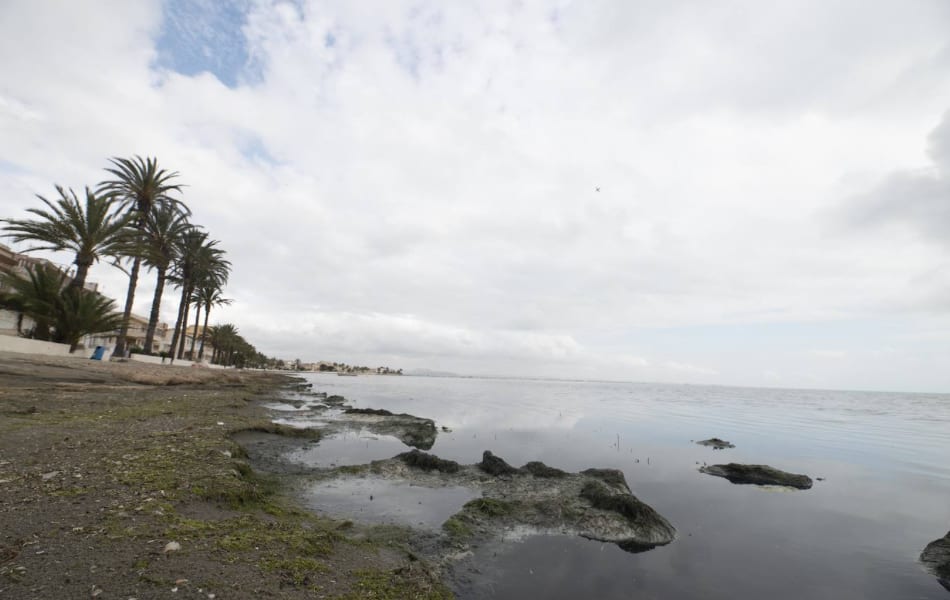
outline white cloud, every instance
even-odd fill
[[[693,375],[701,375],[714,376],[719,374],[717,370],[706,367],[672,361],[668,361],[663,365],[668,369],[675,372],[683,373]]]
[[[823,359],[837,360],[842,359],[847,357],[847,353],[839,350],[825,349],[815,349],[810,351],[810,354],[815,357]]]
[[[913,11],[887,2],[687,3],[562,2],[505,4],[256,2],[243,29],[254,74],[232,89],[208,73],[188,77],[155,66],[163,7],[156,3],[87,3],[55,13],[25,0],[0,7],[0,57],[6,73],[0,95],[0,209],[16,215],[55,182],[78,187],[99,180],[108,155],[150,154],[181,173],[195,218],[221,240],[236,268],[228,294],[237,301],[212,317],[233,320],[264,352],[313,358],[418,362],[437,359],[481,372],[548,371],[614,377],[757,383],[766,369],[742,369],[755,355],[692,350],[693,341],[663,350],[637,342],[644,329],[822,321],[836,323],[939,309],[949,287],[939,283],[946,254],[927,234],[942,219],[923,186],[941,186],[944,173],[908,171],[946,162],[943,128],[929,135],[950,104],[948,12],[943,2],[920,2]],[[896,238],[841,231],[833,208],[851,197],[883,223],[917,223]],[[115,298],[123,295],[122,275],[101,265],[92,273]],[[146,275],[136,308],[144,313],[151,293]],[[909,367],[892,379],[901,385],[920,380]],[[909,198],[897,217],[884,199]],[[608,331],[625,341],[619,345],[598,345]],[[176,300],[167,295],[162,317],[171,320]]]

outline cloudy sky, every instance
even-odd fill
[[[195,219],[226,247],[235,268],[227,294],[236,301],[211,319],[232,322],[267,355],[464,373],[775,386],[950,391],[950,5],[943,0],[729,1],[373,2],[168,0],[164,1],[4,0],[0,13],[0,216],[19,217],[56,183],[77,188],[102,181],[108,156],[149,155],[180,174]],[[112,297],[124,296],[124,275],[102,263],[89,275]],[[135,312],[147,313],[154,276],[143,277]],[[173,320],[174,293],[163,304],[163,320]]]

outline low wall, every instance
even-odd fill
[[[0,337],[0,351],[20,353],[61,356],[70,356],[69,345],[37,340],[15,336],[9,336],[5,335]]]
[[[173,364],[176,366],[191,366],[195,363],[191,361],[180,359],[176,359],[173,363],[167,358],[163,360],[160,356],[131,353],[129,360],[154,364]]]
[[[219,369],[228,368],[226,367],[205,362],[197,362],[181,359],[176,359],[173,364],[169,359],[163,360],[160,356],[139,354],[134,353],[130,355],[130,360],[140,362],[155,364],[161,364],[179,366],[198,366],[206,368]]]

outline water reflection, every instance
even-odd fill
[[[520,543],[479,549],[471,560],[457,566],[461,597],[468,598],[518,599],[529,597],[551,599],[596,598],[606,600],[637,598],[715,599],[756,598],[799,600],[805,598],[878,599],[911,598],[943,598],[943,592],[933,578],[895,568],[893,564],[857,551],[840,562],[831,562],[818,551],[795,548],[786,562],[776,562],[772,554],[760,550],[789,539],[727,540],[699,539],[693,536],[643,554],[630,555],[613,545],[568,536],[543,536],[526,538]]]
[[[535,459],[571,472],[594,466],[622,469],[634,493],[670,520],[680,533],[671,545],[636,556],[612,546],[564,536],[538,536],[479,550],[476,574],[461,564],[457,581],[462,597],[627,598],[946,598],[946,591],[916,563],[922,547],[947,530],[950,513],[950,396],[579,382],[379,377],[338,378],[314,375],[314,389],[345,396],[352,404],[430,417],[453,431],[440,433],[431,453],[464,463],[476,463],[487,448],[516,466]],[[779,494],[699,474],[697,466],[725,462],[755,463],[826,479],[807,491]],[[378,481],[356,480],[336,492],[314,493],[313,506],[322,511],[327,504],[352,502],[363,515],[413,509],[412,500],[393,491],[391,509],[376,503]],[[355,436],[324,456],[348,462],[383,458],[409,449],[393,440],[365,440]],[[432,518],[413,513],[402,521],[440,522],[465,502],[462,498],[415,499]],[[732,441],[737,448],[717,451],[691,443],[714,435]],[[298,455],[300,461],[324,462],[318,446],[311,455]],[[283,417],[294,421],[299,415],[288,411]]]
[[[406,483],[371,477],[362,478],[347,477],[313,484],[305,493],[305,502],[313,509],[328,515],[374,523],[398,524],[435,529],[471,499],[478,497],[477,493],[467,488],[454,486],[435,488],[416,486]]]
[[[322,439],[316,444],[309,445],[286,455],[287,460],[295,463],[304,464],[319,468],[329,468],[365,464],[375,460],[389,458],[408,449],[403,443],[394,437],[377,435],[364,430],[343,433]]]

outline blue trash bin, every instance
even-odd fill
[[[97,346],[94,351],[93,355],[91,357],[92,360],[103,360],[105,352],[105,347],[101,346]]]

